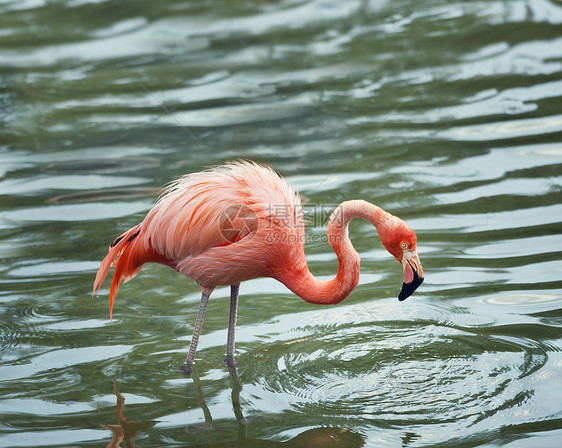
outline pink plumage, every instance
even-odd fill
[[[269,167],[246,161],[231,163],[181,177],[170,185],[142,222],[124,233],[111,244],[109,251],[101,264],[94,283],[94,292],[99,291],[111,265],[115,266],[110,292],[110,317],[120,282],[132,279],[148,261],[166,265],[195,280],[202,288],[203,294],[200,310],[186,365],[189,371],[195,355],[195,350],[208,298],[215,286],[232,284],[231,311],[226,359],[233,360],[235,322],[239,283],[256,277],[272,277],[280,281],[305,300],[314,303],[335,304],[347,297],[359,281],[359,257],[347,235],[347,226],[350,220],[357,217],[370,221],[376,228],[385,247],[403,266],[406,281],[400,296],[401,301],[412,293],[423,280],[423,271],[417,255],[415,234],[405,222],[372,204],[359,200],[343,202],[333,213],[328,226],[328,239],[338,256],[339,268],[336,277],[329,281],[320,281],[310,273],[304,254],[305,233],[302,206],[299,196],[288,183]]]

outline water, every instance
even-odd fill
[[[58,0],[1,0],[0,11],[0,447],[134,446],[266,447],[391,447],[464,446],[553,447],[562,445],[562,101],[562,4],[559,0],[497,1],[319,1],[243,2]],[[107,305],[108,283],[97,298],[91,298],[92,280],[110,241],[143,218],[162,185],[183,174],[240,157],[269,164],[289,179],[318,214],[346,199],[364,198],[406,219],[416,231],[427,280],[404,304],[396,300],[402,281],[400,266],[385,252],[369,224],[353,221],[350,235],[362,259],[360,285],[349,298],[336,307],[311,306],[271,279],[259,279],[242,284],[237,343],[238,370],[230,372],[224,363],[229,288],[217,289],[210,300],[193,379],[185,379],[178,369],[187,351],[199,297],[198,286],[163,266],[149,265],[119,292],[111,324]],[[338,260],[323,239],[327,227],[308,225],[306,253],[313,273],[326,278],[335,274]]]

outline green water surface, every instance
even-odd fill
[[[303,448],[507,446],[511,448],[562,446],[562,6],[561,0],[459,1],[435,0],[190,1],[186,0],[0,0],[0,447],[286,447]],[[353,221],[350,236],[362,258],[360,286],[342,303],[331,307],[309,305],[273,279],[258,279],[242,283],[237,336],[237,370],[224,365],[229,288],[217,288],[210,300],[193,377],[185,378],[179,370],[189,344],[201,291],[194,282],[163,266],[148,264],[134,280],[122,286],[110,323],[108,308],[109,281],[94,299],[91,294],[95,273],[112,240],[144,218],[163,185],[182,175],[241,157],[272,165],[300,191],[309,211],[306,251],[311,270],[324,280],[336,275],[338,259],[326,241],[326,215],[342,200],[364,198],[407,220],[415,230],[426,279],[416,293],[403,303],[396,298],[402,284],[402,269],[383,248],[370,223]]]

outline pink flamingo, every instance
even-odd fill
[[[423,270],[416,251],[416,235],[409,225],[397,217],[366,201],[354,200],[343,202],[333,211],[328,224],[328,240],[337,255],[339,266],[336,277],[328,281],[318,280],[310,273],[304,253],[304,222],[300,198],[288,183],[269,167],[243,161],[231,163],[181,177],[167,189],[141,223],[130,229],[113,241],[98,271],[94,284],[94,292],[99,291],[111,265],[115,266],[109,297],[110,317],[120,282],[132,279],[147,261],[166,265],[195,280],[202,289],[201,302],[185,364],[181,370],[191,372],[209,296],[217,285],[231,285],[230,309],[225,362],[234,366],[235,329],[240,282],[259,277],[273,277],[307,302],[318,304],[337,304],[346,298],[358,284],[360,259],[348,237],[348,223],[354,218],[363,218],[374,225],[385,248],[403,265],[404,282],[398,298],[403,300],[410,296],[423,281]]]

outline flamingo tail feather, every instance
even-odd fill
[[[115,269],[111,283],[109,300],[110,318],[112,321],[112,311],[115,298],[118,292],[120,282],[132,279],[140,270],[146,261],[144,254],[144,244],[140,243],[141,238],[137,239],[141,231],[141,223],[121,235],[112,243],[107,254],[101,263],[94,282],[93,291],[92,295],[95,295],[100,290],[103,283],[108,274],[110,267],[115,265]]]

